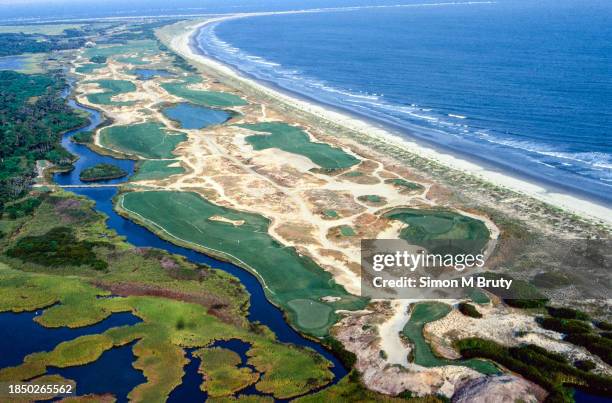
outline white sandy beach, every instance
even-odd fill
[[[250,13],[210,18],[205,20],[194,21],[185,25],[183,31],[171,39],[170,45],[173,50],[188,59],[222,75],[228,76],[240,83],[290,106],[307,112],[317,117],[334,123],[375,138],[380,141],[401,147],[413,153],[465,173],[470,174],[495,184],[534,198],[583,217],[602,222],[608,225],[612,225],[612,209],[572,195],[554,192],[542,186],[512,176],[508,174],[485,168],[473,162],[416,143],[388,130],[375,126],[368,122],[346,114],[332,110],[316,103],[293,97],[242,75],[234,69],[218,61],[196,52],[190,45],[192,38],[200,28],[206,25],[230,19],[268,15],[277,13]]]

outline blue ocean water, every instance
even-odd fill
[[[544,183],[552,189],[560,189],[612,204],[612,107],[611,57],[612,53],[612,2],[597,0],[500,0],[495,2],[462,4],[448,3],[386,7],[358,7],[343,10],[269,15],[227,20],[201,29],[196,43],[202,52],[221,60],[254,77],[295,93],[381,122],[400,130],[404,135],[462,154],[514,174]]]

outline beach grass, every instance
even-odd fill
[[[151,159],[168,158],[175,158],[173,151],[178,144],[186,140],[187,136],[181,133],[175,134],[165,129],[165,126],[154,122],[121,126],[111,126],[100,131],[100,142],[103,146],[129,154]]]
[[[318,143],[312,142],[307,134],[300,128],[281,122],[265,122],[267,123],[247,124],[239,125],[239,126],[253,131],[265,133],[256,135],[249,136],[245,139],[257,150],[261,150],[271,148],[277,148],[287,152],[302,155],[310,159],[312,162],[325,169],[338,169],[351,167],[359,162],[357,158],[347,153],[340,149],[324,143]]]

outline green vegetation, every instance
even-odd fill
[[[74,266],[86,265],[98,270],[107,268],[107,263],[97,258],[93,250],[96,244],[88,241],[78,241],[70,228],[64,227],[57,227],[52,229],[44,235],[36,236],[28,236],[20,238],[12,248],[7,250],[6,254],[11,257],[18,258],[24,261],[30,262],[51,267]]]
[[[485,292],[481,291],[482,290],[472,289],[468,294],[469,297],[472,301],[473,302],[477,304],[488,304],[490,301],[490,299]]]
[[[65,35],[58,36],[52,35],[30,34],[20,33],[0,33],[0,56],[18,55],[25,53],[47,53],[56,50],[63,50],[81,48],[85,42],[83,38],[75,37],[69,37]]]
[[[27,198],[12,203],[5,206],[4,209],[3,214],[7,214],[9,218],[14,219],[21,217],[27,216],[32,214],[35,209],[41,204],[41,199],[34,197],[27,197]]]
[[[207,106],[227,107],[248,105],[246,101],[238,96],[230,93],[212,91],[196,90],[188,88],[191,82],[187,81],[180,82],[164,83],[160,86],[171,94],[196,104]]]
[[[136,172],[130,179],[131,181],[152,180],[157,180],[166,178],[172,175],[181,174],[185,172],[185,168],[181,167],[178,160],[145,160],[137,162]]]
[[[269,221],[260,215],[236,211],[210,203],[196,194],[187,192],[148,191],[126,193],[119,197],[118,207],[138,222],[155,231],[161,236],[183,245],[193,247],[232,261],[255,272],[261,280],[268,297],[287,311],[290,321],[302,330],[313,335],[325,335],[336,317],[333,311],[337,309],[357,309],[364,306],[365,300],[350,295],[341,287],[335,284],[331,276],[316,265],[311,259],[298,255],[294,249],[279,244],[268,235]],[[235,226],[209,219],[213,216],[219,216],[236,221],[244,221],[243,225]],[[334,296],[342,298],[334,303],[320,302],[321,297]]]
[[[93,143],[94,135],[94,133],[90,131],[82,131],[75,134],[71,137],[71,140],[77,143],[84,144]]]
[[[93,48],[87,48],[84,52],[84,57],[90,58],[95,57],[113,57],[119,55],[127,55],[134,54],[143,55],[156,53],[159,49],[156,41],[152,40],[133,40],[127,42],[124,44],[109,46],[97,46]]]
[[[336,148],[324,143],[317,143],[311,142],[309,136],[300,128],[281,122],[268,122],[264,123],[238,125],[253,131],[267,133],[262,135],[255,135],[246,137],[246,141],[250,143],[254,149],[259,150],[271,148],[277,148],[287,152],[302,155],[310,159],[314,163],[325,169],[336,169],[347,168],[358,163],[358,159],[338,148]]]
[[[337,211],[330,209],[323,211],[324,216],[330,218],[338,218],[339,216],[337,212]]]
[[[116,58],[117,61],[122,63],[136,65],[143,66],[141,65],[146,65],[150,64],[150,62],[142,59],[141,57],[132,56],[130,57],[120,57]]]
[[[105,105],[125,106],[132,105],[133,101],[122,102],[124,101],[113,101],[112,98],[120,94],[131,92],[136,90],[136,86],[131,81],[125,80],[102,79],[103,80],[92,81],[98,84],[101,89],[106,91],[99,93],[88,94],[87,98],[91,103]]]
[[[168,295],[205,305],[218,316],[229,322],[242,323],[244,319],[244,311],[248,305],[248,299],[239,282],[233,277],[224,272],[188,263],[183,259],[155,249],[137,249],[127,244],[112,231],[106,229],[104,216],[92,210],[93,202],[67,193],[40,194],[41,204],[27,217],[9,218],[6,213],[0,221],[0,229],[8,235],[0,240],[0,260],[6,261],[15,268],[22,270],[69,276],[77,275],[113,289],[120,287],[121,292],[150,293],[157,295]],[[60,231],[65,227],[69,227],[78,244],[88,253],[88,246],[94,245],[90,251],[95,254],[95,259],[108,263],[107,270],[97,270],[89,265],[49,267],[40,255],[40,264],[30,261],[28,256],[11,258],[2,254],[20,244],[22,239],[45,237],[53,242],[58,239],[50,239],[49,232]],[[77,258],[63,255],[52,250],[54,259]],[[40,248],[52,248],[54,245],[40,245]],[[59,249],[65,246],[56,244]]]
[[[574,319],[584,321],[589,321],[590,317],[585,313],[571,308],[561,307],[553,307],[549,306],[545,309],[547,309],[549,315],[556,318],[565,319]]]
[[[102,55],[96,55],[89,58],[90,62],[99,64],[103,64],[107,62],[107,57]]]
[[[536,383],[548,390],[550,394],[546,400],[550,402],[573,402],[571,392],[563,387],[564,384],[569,384],[586,387],[593,393],[601,393],[608,396],[612,395],[611,379],[589,373],[573,367],[561,356],[536,346],[529,345],[507,348],[492,341],[476,338],[469,338],[457,342],[456,346],[464,358],[472,358],[477,357],[490,359]]]
[[[100,131],[100,143],[108,148],[115,149],[124,153],[138,155],[145,158],[155,159],[162,158],[174,158],[173,151],[179,143],[186,140],[187,136],[181,133],[174,134],[164,128],[166,127],[156,122],[149,122],[147,123],[137,124],[122,126],[111,126]]]
[[[80,174],[80,180],[85,181],[96,181],[112,179],[120,178],[126,176],[128,173],[119,167],[115,165],[109,164],[98,164],[91,167],[84,169]]]
[[[487,291],[502,298],[505,303],[516,308],[526,309],[543,308],[549,300],[542,294],[531,284],[525,281],[513,278],[506,274],[486,272],[480,275],[486,278],[493,280],[501,278],[512,280],[512,284],[509,290],[505,290],[498,288],[487,288]]]
[[[82,65],[75,68],[76,73],[88,74],[92,73],[95,70],[106,67],[106,64],[102,63],[87,63]]]
[[[460,248],[461,252],[476,254],[481,252],[488,242],[490,235],[489,231],[484,222],[452,211],[444,210],[400,208],[391,211],[385,214],[387,218],[400,221],[409,225],[400,232],[400,238],[415,244],[434,249],[441,244],[436,241],[445,240],[472,241],[467,244],[459,244],[451,246]]]
[[[383,200],[380,196],[376,195],[362,195],[364,196],[359,196],[357,199],[360,201],[372,204],[378,204],[382,202]]]
[[[256,388],[279,398],[290,398],[327,384],[333,378],[329,368],[331,364],[312,350],[278,343],[268,329],[260,326],[255,332],[220,321],[201,305],[155,297],[140,296],[99,298],[110,294],[77,278],[25,273],[0,266],[0,311],[31,309],[41,309],[53,302],[61,303],[45,310],[37,319],[43,326],[52,327],[65,326],[78,327],[101,320],[114,312],[128,311],[141,318],[142,322],[132,325],[112,328],[101,334],[88,335],[61,343],[49,352],[39,352],[28,355],[21,365],[0,370],[0,381],[22,381],[44,374],[49,366],[64,368],[96,361],[104,351],[134,342],[133,351],[137,358],[133,366],[143,371],[147,381],[131,391],[128,396],[131,401],[164,401],[172,390],[181,383],[185,362],[183,348],[203,348],[218,340],[240,339],[250,344],[249,363],[265,376],[248,378],[245,370],[239,370],[241,378],[237,378],[237,373],[228,368],[233,359],[225,356],[223,361],[213,361],[219,357],[218,351],[199,350],[199,354],[203,357],[203,369],[213,380],[204,385],[217,392],[220,388],[237,387],[238,380],[243,385],[257,381]],[[231,380],[232,384],[219,384]]]
[[[67,30],[79,30],[82,26],[82,24],[33,24],[29,25],[10,25],[0,26],[0,33],[20,33],[27,34],[50,35],[62,35]]]
[[[591,333],[574,333],[566,335],[565,340],[573,344],[584,347],[590,352],[598,356],[609,365],[612,365],[612,340],[608,337],[602,337],[602,335]]]
[[[259,378],[259,374],[247,367],[237,368],[241,362],[241,358],[235,351],[217,347],[198,350],[193,355],[201,359],[201,362],[199,371],[206,379],[202,385],[202,390],[208,393],[210,397],[230,396],[250,385],[256,382]]]
[[[552,272],[545,272],[543,273],[539,273],[535,275],[532,282],[535,286],[545,288],[550,288],[552,289],[567,286],[572,284],[572,280],[564,273]]]
[[[35,169],[36,160],[45,159],[61,167],[69,167],[74,158],[60,146],[61,134],[67,130],[85,124],[87,120],[84,116],[75,112],[66,105],[60,93],[66,84],[61,75],[54,73],[43,75],[27,75],[11,71],[0,71],[0,209],[4,203],[22,197],[30,186],[36,174]]]
[[[425,303],[419,303],[414,306],[411,313],[410,319],[404,328],[402,333],[410,340],[414,347],[413,351],[414,363],[420,365],[427,367],[431,367],[447,365],[457,365],[469,367],[484,374],[496,374],[500,372],[498,368],[493,364],[487,361],[474,359],[454,361],[440,358],[434,355],[429,345],[423,336],[423,329],[426,323],[438,320],[446,316],[452,309],[449,305],[438,302],[429,302]]]
[[[477,310],[475,306],[468,303],[463,302],[458,304],[458,309],[463,315],[468,316],[474,318],[481,318],[482,314]]]
[[[392,184],[398,187],[411,191],[421,191],[425,189],[422,185],[399,178],[394,178],[396,179],[389,179],[385,180],[385,183],[390,184]]]
[[[356,234],[354,230],[351,226],[346,225],[342,225],[341,227],[340,225],[340,232],[342,236],[350,237],[351,236],[355,236]]]
[[[588,360],[578,360],[574,362],[574,366],[578,369],[583,371],[588,372],[596,368],[596,366],[592,361]]]
[[[336,384],[326,388],[316,393],[301,397],[295,400],[296,403],[342,402],[363,403],[379,402],[384,403],[442,403],[446,401],[436,396],[428,396],[419,398],[404,396],[393,397],[391,396],[378,394],[364,387],[361,383],[359,378],[359,374],[355,369]]]

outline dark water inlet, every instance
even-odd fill
[[[138,317],[129,312],[116,313],[93,325],[76,328],[61,327],[57,328],[46,328],[33,320],[43,312],[39,311],[16,313],[10,312],[0,313],[0,368],[19,365],[28,354],[41,351],[50,351],[58,344],[81,336],[101,333],[111,328],[128,325],[133,325],[141,321]]]

